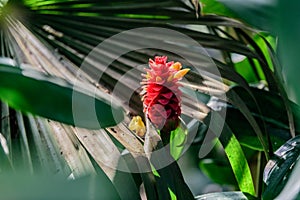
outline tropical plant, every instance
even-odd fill
[[[247,199],[299,198],[299,162],[299,131],[300,113],[295,74],[296,57],[289,55],[285,42],[277,51],[277,40],[289,41],[288,34],[280,29],[290,18],[283,13],[278,24],[268,25],[269,21],[277,18],[268,10],[287,9],[291,7],[268,1],[220,1],[224,4],[215,1],[157,0],[136,1],[54,0],[49,1],[35,0],[9,0],[0,2],[0,81],[1,116],[0,129],[0,158],[1,196],[5,199],[145,199]],[[232,191],[199,195],[205,191],[200,188],[191,190],[191,182],[184,176],[186,172],[195,167],[221,186],[230,186]],[[186,169],[176,161],[188,153],[197,163]],[[166,56],[177,63],[167,63],[164,57],[150,62],[151,69],[144,69],[154,56]],[[154,105],[160,105],[159,109],[154,109]]]

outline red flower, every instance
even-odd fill
[[[146,69],[147,74],[143,74],[144,78],[142,83],[143,87],[143,95],[142,99],[144,107],[144,111],[150,120],[158,129],[169,132],[177,128],[179,121],[179,117],[181,113],[181,92],[179,89],[179,85],[178,81],[190,70],[188,69],[181,69],[182,65],[178,62],[167,62],[167,57],[163,56],[161,57],[157,56],[154,60],[149,59],[149,65],[150,69]]]

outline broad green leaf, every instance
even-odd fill
[[[275,198],[281,191],[284,187],[286,183],[289,179],[292,171],[297,161],[300,157],[300,136],[296,137],[288,141],[277,150],[274,155],[273,159],[268,162],[265,168],[264,173],[263,179],[267,186],[263,194],[263,199],[267,200]]]
[[[241,191],[244,192],[248,193],[252,195],[255,195],[254,183],[253,182],[251,172],[246,158],[239,142],[230,128],[225,122],[221,133],[220,137],[219,135],[219,140],[223,147],[227,156],[238,185]],[[209,123],[217,123],[222,120],[222,118],[218,113],[214,113],[215,119]],[[217,134],[218,128],[219,124],[210,124],[210,128],[213,133]]]
[[[236,180],[241,191],[246,192],[250,194],[255,195],[255,192],[254,185],[251,173],[249,166],[242,149],[238,141],[231,131],[225,124],[224,131],[219,139],[225,150],[225,151],[230,163],[235,176]]]
[[[299,57],[297,53],[300,49],[300,45],[299,44],[300,40],[299,36],[300,32],[300,25],[298,21],[294,21],[296,20],[299,14],[298,9],[300,5],[299,1],[294,0],[286,2],[282,1],[278,1],[278,5],[276,11],[277,15],[274,19],[274,29],[278,31],[278,53],[279,59],[282,65],[282,70],[278,73],[282,73],[285,81],[285,86],[289,99],[290,99],[298,104],[300,103],[300,93],[298,88],[299,82],[298,69],[299,61]]]
[[[0,78],[1,82],[0,87],[0,98],[12,107],[23,111],[28,112],[61,122],[81,127],[93,129],[98,129],[115,125],[123,120],[124,116],[122,107],[112,102],[113,100],[108,97],[108,95],[97,91],[94,98],[92,91],[81,88],[73,88],[73,85],[61,79],[43,74],[37,71],[26,69],[22,70],[16,67],[0,64]],[[73,111],[76,110],[82,112],[82,116],[74,121]],[[94,111],[97,117],[94,119],[88,111]],[[95,103],[94,110],[91,110],[91,105],[88,103]]]
[[[275,14],[275,7],[277,2],[274,0],[221,0],[217,0],[220,2],[235,13],[236,14],[243,20],[249,24],[253,26],[262,30],[271,31],[273,30],[272,25],[272,21],[271,21]]]

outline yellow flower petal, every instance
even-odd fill
[[[168,77],[167,82],[171,82],[173,79],[173,74],[172,74]]]
[[[135,118],[134,116],[128,126],[130,130],[135,132],[138,136],[143,137],[145,135],[146,131],[146,130],[143,120],[142,122],[142,118],[139,116],[135,116]]]
[[[181,70],[176,73],[175,72],[174,78],[179,80],[180,79],[187,74],[190,70],[191,69],[185,69]]]
[[[175,63],[170,67],[178,71],[178,69],[179,71],[182,67],[181,63],[177,62]]]
[[[148,71],[145,77],[147,78],[145,79],[150,79],[151,77],[150,73]]]

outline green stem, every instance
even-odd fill
[[[264,168],[267,162],[265,157],[263,155],[262,157],[262,152],[259,152],[257,159],[257,170],[256,183],[257,193],[257,197],[261,197],[263,193],[264,189],[263,176]]]

